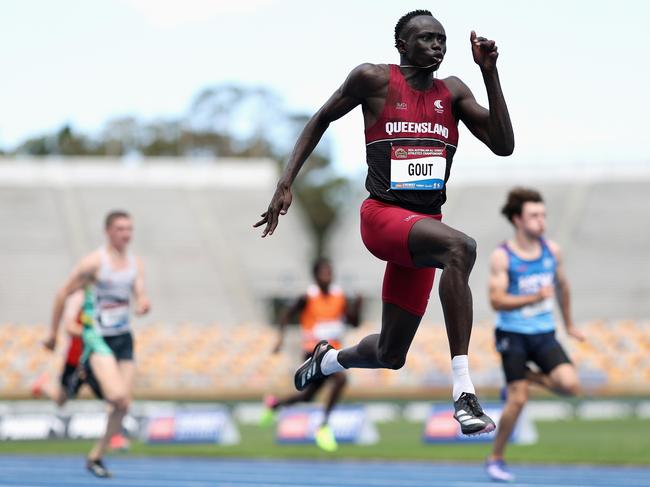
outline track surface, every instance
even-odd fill
[[[314,486],[323,487],[403,487],[496,485],[485,476],[482,465],[461,463],[457,464],[438,464],[395,462],[348,462],[314,461],[202,459],[109,457],[105,463],[115,474],[111,480],[96,479],[84,470],[83,459],[77,457],[0,455],[0,486],[41,487],[81,486],[94,485],[143,487],[211,486],[256,487]],[[512,485],[557,487],[580,486],[650,486],[650,467],[561,466],[553,465],[514,465],[512,469],[518,479]]]

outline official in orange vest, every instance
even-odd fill
[[[341,347],[346,323],[358,327],[362,301],[361,296],[349,301],[340,287],[332,283],[333,271],[331,263],[328,259],[320,258],[313,265],[313,276],[315,281],[299,299],[290,307],[285,309],[280,318],[280,326],[278,342],[274,349],[274,353],[279,352],[283,345],[285,330],[291,316],[300,313],[300,321],[303,356],[308,359],[318,341],[326,340],[337,349]],[[310,402],[325,383],[330,382],[332,386],[324,411],[323,422],[315,437],[317,445],[325,451],[335,451],[338,446],[333,433],[328,424],[330,413],[339,400],[347,381],[345,372],[338,372],[313,383],[300,392],[283,399],[270,395],[265,398],[266,409],[262,418],[262,425],[271,424],[275,419],[275,412],[281,407],[300,402]]]

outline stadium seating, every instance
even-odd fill
[[[311,238],[297,200],[274,236],[263,240],[251,227],[266,206],[275,186],[276,168],[272,161],[157,161],[87,160],[0,160],[0,270],[0,396],[27,396],[32,379],[43,369],[59,370],[62,351],[53,359],[39,344],[45,335],[54,293],[79,257],[102,243],[102,220],[108,210],[122,207],[134,214],[134,250],[143,256],[153,309],[149,316],[136,319],[139,372],[136,387],[140,395],[216,397],[255,396],[269,390],[291,390],[291,375],[301,356],[294,331],[283,354],[270,355],[275,339],[269,308],[273,298],[293,297],[304,291],[310,280]],[[583,167],[557,167],[553,172],[531,165],[516,168],[476,165],[467,170],[460,164],[448,189],[449,200],[444,208],[444,220],[477,239],[479,253],[471,279],[476,323],[472,338],[471,371],[477,386],[495,389],[503,383],[498,358],[493,346],[492,315],[487,298],[488,255],[512,230],[498,212],[510,187],[522,183],[537,186],[545,196],[549,218],[548,235],[562,245],[571,286],[574,317],[589,337],[586,343],[564,340],[578,367],[583,382],[590,390],[627,391],[650,390],[650,279],[650,227],[646,222],[650,209],[650,171],[645,165],[608,167],[603,171],[586,172]],[[351,371],[351,380],[360,395],[386,391],[423,394],[449,388],[449,360],[440,304],[434,290],[429,308],[405,366],[401,371]],[[383,264],[368,253],[360,239],[358,207],[365,196],[361,191],[346,204],[326,244],[334,263],[336,277],[348,293],[364,296],[364,326],[348,333],[348,344],[378,328]]]
[[[153,323],[140,326],[136,333],[136,349],[138,369],[135,393],[143,397],[257,397],[268,391],[290,391],[292,387],[292,374],[300,359],[296,330],[291,331],[285,351],[276,355],[270,353],[276,341],[276,331],[268,326],[246,323],[236,327],[225,327],[217,323],[184,322],[179,324]],[[578,324],[587,337],[586,342],[577,342],[560,332],[559,336],[577,365],[585,389],[589,392],[648,392],[650,381],[650,336],[647,332],[650,323],[646,321],[601,321]],[[383,370],[354,370],[349,373],[355,393],[360,396],[403,395],[424,395],[445,390],[450,386],[448,345],[443,323],[423,323],[415,338],[405,367],[399,371]],[[0,397],[28,396],[30,384],[41,371],[48,370],[55,376],[60,368],[65,347],[65,339],[54,357],[42,349],[40,343],[47,330],[45,325],[0,324]],[[472,339],[470,362],[473,380],[478,387],[494,390],[503,384],[499,357],[494,348],[493,327],[488,321],[475,324]],[[345,342],[351,344],[377,329],[377,323],[366,323],[348,333]]]

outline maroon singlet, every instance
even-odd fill
[[[390,79],[384,107],[376,123],[365,131],[368,171],[366,186],[371,198],[424,214],[439,214],[446,199],[445,186],[450,174],[451,165],[458,141],[457,121],[452,113],[452,96],[442,80],[434,79],[432,87],[423,91],[413,89],[409,86],[397,65],[390,65]]]

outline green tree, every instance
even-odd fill
[[[285,165],[294,143],[309,118],[307,114],[291,112],[277,95],[264,88],[222,84],[204,89],[193,99],[186,114],[181,117],[144,122],[132,116],[122,116],[107,121],[100,133],[93,137],[79,133],[67,124],[53,134],[33,137],[26,140],[15,149],[14,153],[42,156],[51,155],[79,156],[92,155],[120,157],[127,155],[192,157],[196,155],[247,159],[254,158],[271,158],[277,161],[280,171]],[[314,256],[322,256],[326,234],[336,220],[347,181],[332,171],[329,142],[326,136],[311,156],[294,186],[294,193],[305,211],[315,241]]]

